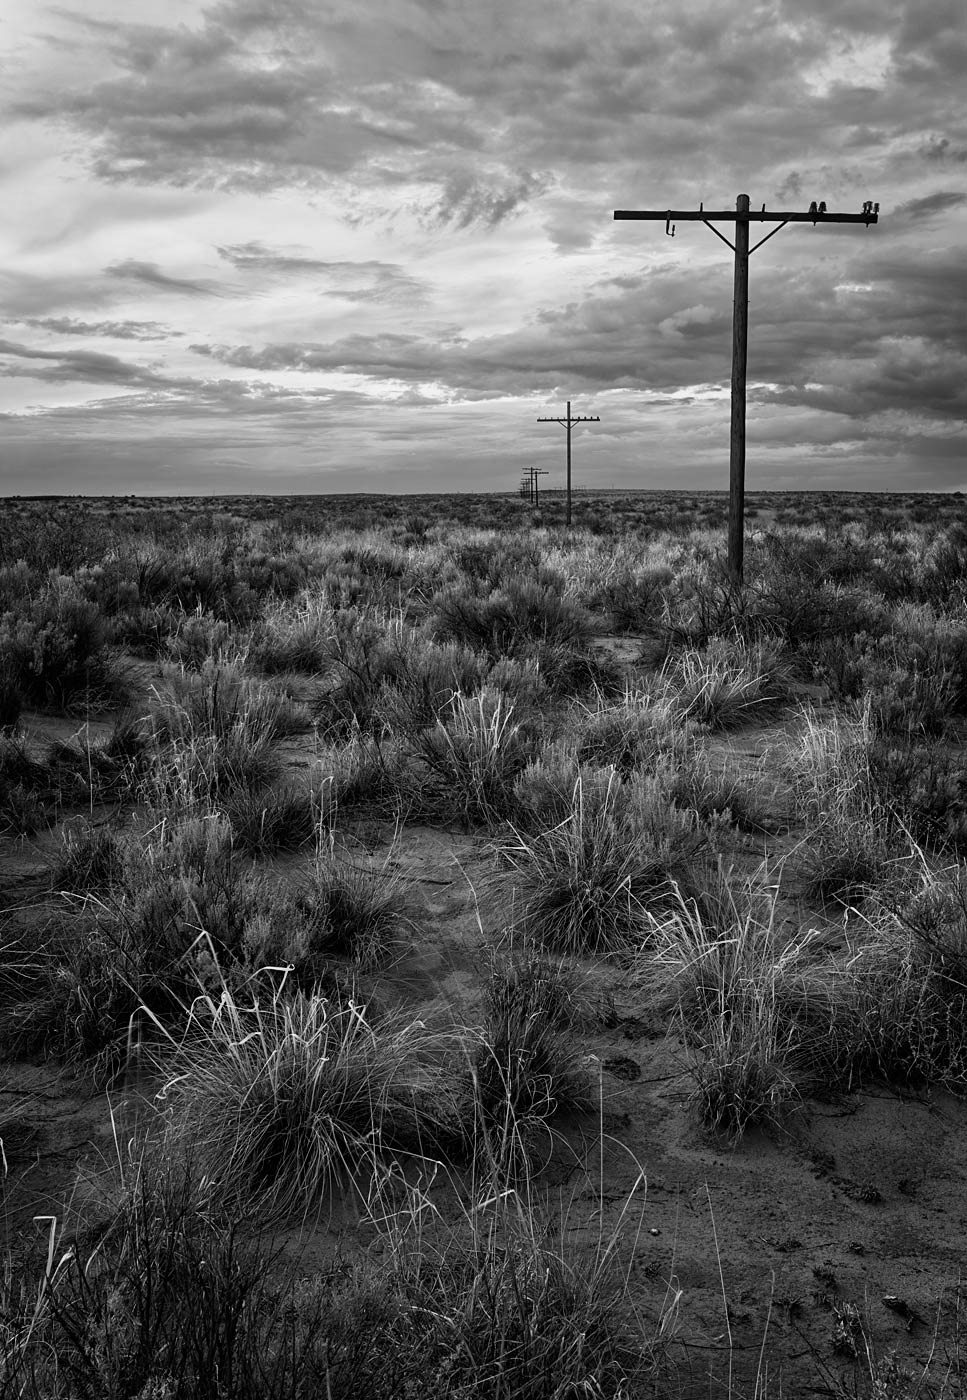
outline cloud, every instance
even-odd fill
[[[461,171],[447,176],[438,199],[421,211],[429,222],[442,226],[452,224],[459,228],[481,225],[492,230],[550,187],[552,180],[548,174],[520,171],[505,179],[489,180]]]
[[[302,256],[269,247],[258,240],[243,244],[217,247],[217,253],[239,271],[257,273],[260,279],[267,276],[287,280],[292,277],[313,276],[328,284],[326,289],[345,300],[356,302],[407,303],[414,304],[426,300],[428,288],[425,282],[405,271],[401,264],[378,261],[326,260]]]
[[[106,276],[142,284],[152,289],[194,296],[222,296],[226,293],[214,283],[206,281],[197,281],[174,277],[164,273],[156,263],[134,259],[126,259],[106,266],[103,270]]]
[[[961,191],[938,191],[932,194],[901,203],[893,212],[893,218],[909,222],[928,220],[936,216],[967,205],[967,194]]]
[[[183,334],[152,321],[137,321],[127,320],[88,322],[73,317],[59,316],[60,317],[26,318],[23,324],[61,334],[93,336],[116,339],[145,340],[160,340]]]
[[[699,225],[681,226],[673,243],[656,226],[612,224],[614,207],[732,207],[740,189],[776,208],[804,208],[813,197],[856,212],[867,197],[882,202],[877,229],[791,227],[753,259],[750,287],[750,421],[786,462],[821,452],[839,471],[838,444],[864,442],[895,461],[953,433],[961,410],[964,196],[957,178],[967,153],[962,97],[952,75],[965,58],[954,0],[684,0],[674,7],[629,0],[394,0],[241,0],[125,6],[104,0],[78,11],[45,10],[46,36],[31,36],[6,130],[18,153],[5,172],[14,253],[0,273],[5,314],[21,318],[8,347],[4,402],[14,402],[13,373],[47,381],[34,430],[54,421],[55,385],[82,382],[99,398],[56,420],[119,432],[176,411],[217,451],[219,430],[247,463],[233,417],[257,429],[271,459],[341,413],[356,435],[326,437],[326,451],[418,455],[429,438],[442,454],[454,424],[473,424],[496,454],[514,455],[518,429],[503,443],[497,430],[533,398],[613,395],[607,433],[681,464],[719,461],[727,410],[731,331],[731,255]],[[163,364],[133,363],[121,342],[165,341]],[[184,338],[163,326],[175,295]],[[614,428],[618,403],[630,427]]]
[[[839,7],[832,25],[828,6],[683,5],[660,13],[626,0],[600,5],[554,0],[481,7],[475,0],[388,7],[364,0],[255,5],[231,0],[203,11],[194,27],[161,28],[130,22],[109,28],[73,17],[92,45],[109,50],[114,75],[97,82],[20,99],[14,114],[64,124],[87,140],[92,168],[104,180],[258,189],[346,183],[379,199],[395,186],[420,190],[414,206],[438,224],[495,228],[558,189],[575,197],[595,181],[612,191],[639,181],[645,151],[650,178],[672,185],[665,198],[696,182],[717,201],[722,170],[780,185],[810,151],[848,151],[853,128],[880,129],[881,146],[923,130],[926,112],[937,105],[918,85],[906,92],[896,58],[901,40],[917,72],[947,73],[949,26],[912,23],[898,0],[865,8]],[[805,74],[838,65],[861,28],[888,54],[881,86],[839,80],[818,96]]]
[[[4,366],[0,371],[5,376],[24,376],[49,382],[82,382],[128,386],[159,386],[167,382],[158,374],[106,353],[82,349],[62,351],[35,349],[15,342],[0,340],[0,354],[19,362],[27,361]]]
[[[703,386],[727,386],[730,372],[732,284],[727,271],[705,270],[699,278],[678,262],[611,278],[579,300],[542,311],[510,333],[471,336],[454,329],[431,332],[392,330],[350,334],[330,341],[277,341],[261,345],[201,343],[191,349],[234,368],[260,373],[351,374],[372,382],[442,387],[442,392],[470,401],[499,395],[536,393],[570,384],[575,393],[621,387],[654,393],[691,392]],[[750,382],[774,387],[762,393],[776,402],[821,404],[829,412],[861,418],[890,403],[897,408],[943,420],[961,411],[948,356],[962,341],[961,307],[967,276],[957,249],[937,250],[928,262],[915,261],[884,248],[870,254],[865,248],[795,270],[767,265],[755,269],[750,290]]]

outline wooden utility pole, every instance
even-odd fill
[[[529,470],[531,482],[531,498],[535,508],[539,506],[539,492],[538,479],[539,475],[545,475],[549,473],[544,469],[540,469],[532,466]]]
[[[735,210],[704,211],[703,204],[696,210],[614,210],[614,220],[665,220],[667,234],[674,236],[677,221],[702,221],[734,251],[734,285],[731,396],[730,491],[728,533],[728,567],[734,579],[740,583],[743,577],[745,456],[746,446],[746,376],[748,341],[748,264],[749,256],[790,222],[874,224],[878,222],[879,204],[866,200],[861,214],[827,212],[825,202],[811,204],[807,212],[767,213],[765,204],[760,211],[751,211],[749,195],[739,194]],[[750,248],[749,239],[750,222],[774,222],[778,225]],[[714,227],[715,222],[733,222],[735,229],[734,244]]]
[[[538,418],[537,422],[556,422],[566,426],[567,448],[566,505],[566,517],[565,524],[570,527],[572,519],[572,486],[571,457],[571,429],[574,424],[581,422],[596,422],[601,420],[598,416],[571,416],[571,401],[567,401],[567,418],[542,417]]]

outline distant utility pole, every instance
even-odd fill
[[[556,422],[566,426],[567,444],[567,484],[566,507],[566,525],[570,526],[572,519],[572,487],[571,464],[571,428],[575,423],[601,421],[598,416],[586,417],[579,416],[571,417],[571,401],[567,401],[567,418],[543,417],[538,418],[537,422]]]
[[[748,264],[749,256],[790,222],[877,224],[879,204],[866,200],[861,214],[828,213],[825,202],[811,204],[807,212],[767,213],[764,204],[759,212],[751,212],[749,195],[739,194],[735,211],[705,211],[701,202],[698,211],[658,210],[614,210],[614,220],[665,220],[666,233],[674,237],[676,221],[702,221],[734,251],[734,289],[731,392],[730,489],[728,536],[728,567],[734,579],[741,583],[743,575],[745,459],[746,439],[746,378],[748,335]],[[776,226],[750,249],[749,240],[750,222],[778,222]],[[715,228],[713,221],[735,223],[735,244]]]
[[[530,477],[530,498],[536,508],[539,504],[539,496],[538,479],[539,475],[545,475],[549,473],[545,470],[534,467],[528,469]]]

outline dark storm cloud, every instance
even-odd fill
[[[191,296],[220,296],[226,293],[214,283],[173,277],[164,273],[156,263],[133,259],[127,259],[110,265],[103,269],[106,276],[131,282],[139,283],[154,290],[184,294]]]
[[[162,340],[183,334],[152,321],[138,321],[126,320],[89,322],[70,317],[26,318],[23,323],[32,327],[69,335],[85,335],[117,339],[141,340]]]
[[[601,207],[701,198],[718,205],[744,187],[755,197],[833,198],[851,207],[878,195],[877,180],[898,163],[925,165],[967,147],[962,105],[950,76],[963,44],[952,0],[870,0],[662,6],[627,0],[544,0],[483,6],[476,0],[379,6],[365,0],[228,1],[201,10],[195,27],[161,28],[134,23],[109,26],[72,15],[81,33],[109,47],[115,75],[91,86],[21,99],[14,113],[63,123],[86,139],[93,168],[104,180],[260,190],[287,186],[334,185],[347,217],[370,218],[374,202],[387,219],[401,206],[393,191],[416,186],[404,204],[429,226],[496,228],[534,205],[543,212],[548,236],[564,252],[587,248],[596,234]],[[864,65],[864,44],[872,38],[884,45],[884,72],[874,82]],[[827,83],[815,79],[836,64]]]
[[[345,175],[386,186],[406,180],[437,187],[438,195],[426,205],[439,219],[495,225],[544,193],[556,172],[595,162],[637,170],[646,148],[652,174],[683,176],[683,158],[693,179],[709,179],[743,140],[748,119],[750,170],[756,167],[762,130],[767,130],[775,158],[801,151],[820,128],[827,134],[842,117],[828,97],[820,104],[806,89],[801,71],[824,54],[827,38],[820,25],[785,24],[775,7],[683,6],[660,14],[632,3],[584,4],[539,0],[525,7],[504,6],[498,12],[467,0],[445,5],[373,9],[367,4],[284,4],[261,8],[233,2],[203,11],[199,28],[157,29],[133,23],[118,25],[109,38],[117,76],[82,90],[20,100],[14,114],[63,121],[93,138],[93,167],[104,179],[265,188]],[[719,121],[724,104],[736,113],[739,131]]]

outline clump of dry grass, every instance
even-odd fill
[[[590,1108],[592,1101],[589,1078],[582,1064],[573,1033],[577,1000],[575,974],[531,949],[494,965],[485,997],[485,1022],[472,1058],[473,1104],[479,1149],[502,1175],[515,1179],[533,1164],[542,1147],[547,1150],[549,1125],[558,1112]]]
[[[513,783],[537,748],[537,734],[532,721],[516,714],[514,703],[503,691],[488,686],[472,697],[456,692],[434,727],[416,735],[412,747],[433,789],[421,801],[437,808],[445,815],[472,825],[493,825],[506,815],[511,806]]]
[[[649,908],[669,896],[676,880],[685,882],[703,841],[695,816],[681,811],[669,801],[660,780],[638,775],[624,782],[615,770],[581,769],[575,779],[565,817],[544,830],[532,822],[523,831],[513,826],[496,844],[501,865],[511,872],[515,923],[542,948],[565,955],[618,955],[639,947],[649,931]]]
[[[711,638],[703,648],[687,647],[665,663],[660,678],[664,692],[681,716],[715,730],[722,730],[757,721],[776,713],[789,696],[789,678],[781,656],[781,646],[760,640],[752,641],[736,634]]]
[[[264,1218],[306,1217],[336,1186],[359,1186],[386,1151],[433,1152],[441,1138],[460,1130],[460,1106],[454,1088],[459,1082],[450,1063],[453,1038],[400,1015],[372,1018],[364,1004],[351,999],[341,1004],[317,994],[285,995],[283,988],[261,991],[253,982],[246,997],[224,988],[219,996],[202,996],[192,1004],[187,1025],[173,1046],[168,1080],[161,1093],[173,1150],[189,1147],[203,1167],[214,1197],[225,1206],[257,1203]]]
[[[643,961],[644,975],[659,1003],[674,1010],[691,1057],[689,1067],[695,1085],[694,1099],[705,1124],[734,1138],[755,1122],[775,1122],[800,1097],[809,1059],[799,1009],[810,1002],[808,990],[821,937],[816,932],[791,929],[781,919],[777,884],[762,880],[741,882],[720,869],[700,898],[679,898],[670,913],[652,918],[652,937]]]
[[[246,677],[237,666],[207,666],[197,674],[171,672],[153,699],[149,720],[156,750],[147,783],[149,797],[165,809],[175,805],[202,803],[216,804],[228,794],[265,789],[282,771],[276,743],[283,737],[309,727],[308,714],[281,691],[265,682]]]
[[[896,852],[896,834],[887,808],[883,803],[874,780],[871,757],[875,739],[868,708],[852,719],[835,714],[822,718],[809,708],[802,712],[799,732],[787,765],[793,784],[798,814],[806,829],[800,862],[805,896],[848,903],[859,901],[871,894],[888,875]]]

